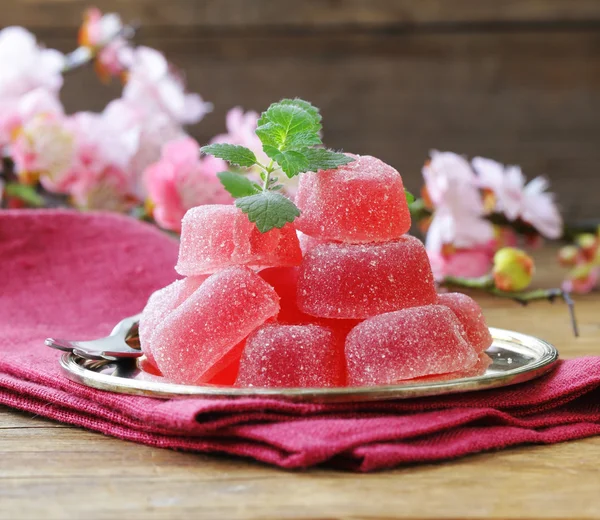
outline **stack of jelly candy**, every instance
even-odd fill
[[[401,176],[394,168],[371,156],[351,156],[356,160],[337,169],[307,173],[300,176],[296,204],[302,213],[295,222],[262,234],[236,206],[210,205],[190,209],[183,219],[179,259],[175,270],[185,277],[151,295],[140,322],[140,338],[145,355],[143,366],[173,382],[191,384],[235,385],[245,387],[308,387],[369,386],[459,378],[484,372],[490,361],[483,352],[493,343],[479,305],[466,295],[452,293],[437,295],[424,245],[407,234],[411,221]]]

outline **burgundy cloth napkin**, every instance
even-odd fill
[[[20,210],[0,212],[0,403],[120,438],[155,446],[211,453],[226,453],[248,457],[286,468],[301,468],[321,464],[364,471],[388,468],[401,464],[444,460],[477,452],[526,443],[552,443],[600,434],[600,358],[591,357],[561,362],[557,369],[542,378],[524,385],[454,396],[357,404],[301,404],[272,399],[210,399],[162,400],[97,391],[67,380],[58,368],[58,353],[45,347],[42,340],[48,336],[82,339],[105,336],[120,319],[140,311],[151,292],[173,280],[178,243],[153,227],[121,216],[107,214]]]

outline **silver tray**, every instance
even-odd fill
[[[494,340],[487,352],[493,361],[484,374],[472,377],[433,382],[408,383],[373,387],[299,388],[242,388],[209,385],[203,386],[182,385],[164,382],[160,377],[150,375],[138,369],[135,360],[107,361],[92,361],[83,359],[71,353],[63,354],[60,363],[65,375],[73,381],[101,390],[158,398],[222,397],[226,398],[264,396],[298,401],[321,402],[353,402],[411,398],[465,392],[503,387],[531,380],[549,371],[558,359],[558,352],[555,347],[539,338],[503,329],[489,328]]]

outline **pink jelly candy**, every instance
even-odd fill
[[[283,228],[261,233],[256,226],[248,220],[248,216],[232,205],[204,205],[190,209],[185,215],[182,222],[181,241],[176,272],[187,276],[211,273],[226,267],[241,265],[253,267],[286,266],[300,265],[302,255],[295,229],[292,224],[286,224]]]
[[[343,385],[345,378],[345,366],[343,344],[338,341],[334,333],[328,328],[316,325],[268,325],[259,329],[248,338],[240,363],[239,373],[236,385],[246,387],[330,387]]]
[[[411,220],[401,176],[394,168],[374,157],[350,155],[356,160],[337,169],[303,173],[300,177],[295,203],[302,213],[295,221],[296,228],[307,235],[320,238],[354,243],[373,242],[382,242],[397,239],[410,229]]]
[[[465,330],[467,340],[477,352],[482,352],[491,346],[493,340],[479,304],[467,295],[460,293],[446,293],[438,295],[438,304],[446,306],[455,314]]]
[[[219,272],[207,278],[201,286],[163,320],[158,325],[154,333],[152,345],[154,357],[158,367],[167,379],[179,383],[206,383],[218,372],[231,363],[239,354],[240,342],[268,319],[276,315],[279,310],[279,298],[273,288],[252,271],[244,267],[232,267]]]
[[[437,304],[406,309],[373,317],[356,326],[347,337],[345,347],[349,386],[369,386],[391,384],[404,380],[437,374],[442,374],[461,371],[473,367],[478,361],[478,353],[463,339],[464,332],[455,315],[446,307]]]
[[[303,259],[298,280],[298,305],[301,311],[318,317],[359,319],[405,308],[435,303],[437,299],[432,272],[424,246],[418,239],[407,235],[396,241],[380,244],[355,245],[351,244],[321,244],[310,250]]]
[[[154,292],[150,297],[142,313],[139,323],[139,336],[141,348],[147,359],[147,364],[157,366],[153,355],[153,337],[159,323],[163,321],[167,315],[177,308],[180,304],[198,288],[206,278],[206,276],[197,276],[175,281],[167,286]]]
[[[297,299],[297,289],[299,268],[295,267],[276,267],[262,270],[259,275],[272,286],[280,297],[280,311],[276,318],[277,322],[283,324],[311,324],[325,326],[332,330],[341,338],[342,342],[349,331],[361,321],[359,320],[317,318],[303,312],[298,308]]]

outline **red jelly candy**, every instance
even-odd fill
[[[154,292],[150,297],[142,313],[139,324],[139,336],[141,348],[147,359],[146,365],[151,364],[157,369],[153,353],[153,339],[154,333],[160,323],[190,295],[199,287],[206,278],[206,276],[197,276],[175,281],[169,285],[161,289]]]
[[[356,160],[336,169],[305,173],[300,176],[295,203],[302,213],[295,221],[296,228],[307,235],[323,239],[334,240],[354,243],[381,242],[398,239],[410,229],[411,220],[401,175],[393,168],[375,157],[350,155]]]
[[[226,205],[204,205],[189,209],[182,222],[181,242],[176,272],[187,276],[211,273],[227,267],[242,265],[253,267],[286,266],[300,265],[302,255],[295,229],[292,224],[287,224],[281,229],[274,229],[262,234],[254,223],[250,223],[247,216],[234,206]]]
[[[316,325],[269,325],[259,329],[248,338],[241,358],[237,386],[248,387],[331,387],[343,385],[345,380],[345,367],[343,346],[330,329]]]
[[[298,306],[301,311],[317,317],[332,318],[361,319],[404,308],[436,303],[437,299],[430,264],[423,244],[416,238],[407,235],[396,241],[380,244],[357,245],[349,244],[321,244],[310,250],[303,259],[298,280]]]
[[[404,380],[417,378],[429,375],[450,373],[469,369],[477,363],[478,357],[474,349],[465,341],[463,328],[453,313],[446,307],[437,304],[406,309],[373,317],[357,325],[347,336],[345,349],[348,371],[348,381],[350,386],[369,386],[391,384]]]
[[[438,295],[438,304],[448,307],[456,316],[463,326],[466,334],[467,341],[479,352],[483,352],[492,345],[493,340],[479,304],[467,295],[460,293],[447,293]]]
[[[159,324],[154,333],[153,340],[153,353],[158,367],[165,377],[174,382],[192,384],[209,382],[213,376],[232,362],[238,354],[235,350],[236,346],[253,331],[279,312],[279,298],[273,288],[252,271],[244,267],[232,267],[219,272],[207,278],[201,286]]]

